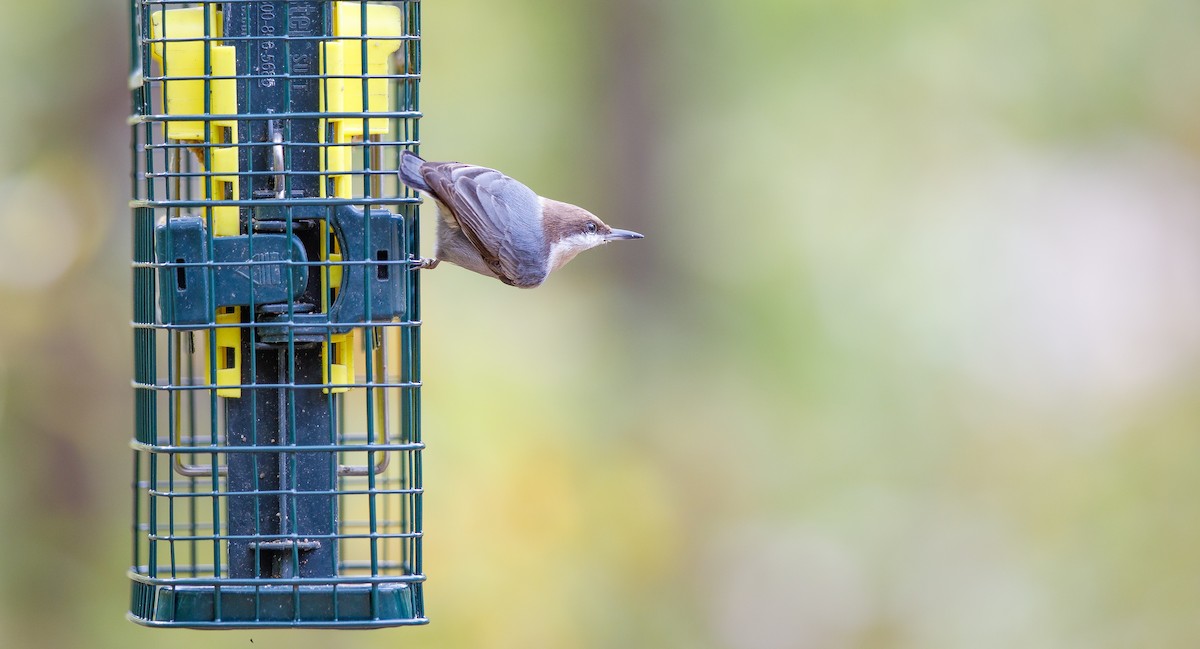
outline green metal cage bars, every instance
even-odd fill
[[[417,197],[399,184],[394,173],[401,151],[419,144],[420,5],[417,1],[239,0],[192,2],[130,0],[133,183],[135,395],[132,591],[129,617],[140,624],[170,627],[380,627],[424,623],[422,553],[418,242]]]

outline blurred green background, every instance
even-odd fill
[[[268,647],[677,647],[718,649],[1200,646],[1200,158],[1200,3],[1172,0],[792,0],[432,1],[424,3],[423,153],[431,157],[497,166],[550,196],[584,205],[612,224],[645,232],[648,239],[586,254],[531,293],[446,266],[424,277],[427,626],[374,632],[203,632],[146,630],[127,622],[132,394],[126,3],[118,0],[8,3],[0,29],[0,524],[0,647]]]

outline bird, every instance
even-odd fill
[[[428,162],[406,149],[401,156],[398,173],[403,184],[434,199],[437,210],[437,240],[434,257],[420,260],[416,266],[431,270],[444,261],[519,288],[533,288],[542,284],[552,272],[560,268],[581,252],[612,241],[645,238],[642,234],[609,226],[589,211],[571,204],[542,197],[520,182],[494,169],[456,162]]]

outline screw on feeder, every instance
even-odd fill
[[[286,187],[285,174],[285,162],[284,157],[283,134],[274,120],[268,122],[270,131],[272,135],[272,160],[275,176],[276,198],[281,199],[285,198]]]

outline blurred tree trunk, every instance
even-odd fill
[[[612,225],[641,231],[649,236],[647,242],[618,247],[625,276],[622,284],[635,299],[644,300],[653,295],[663,295],[654,288],[661,279],[661,250],[668,237],[662,216],[665,206],[661,169],[664,134],[662,126],[670,102],[664,77],[664,59],[668,43],[662,3],[657,0],[614,0],[594,5],[602,32],[600,54],[602,86],[602,123],[605,127],[607,147],[602,154],[602,172],[609,189],[607,212]]]

